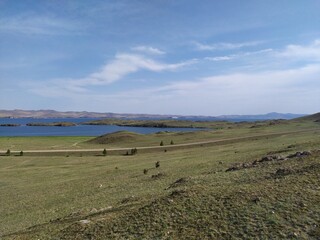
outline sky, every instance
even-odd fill
[[[260,114],[272,112],[312,114],[320,111],[320,0],[270,0],[266,1],[246,0],[173,0],[0,0],[0,110],[23,109],[28,110],[51,109],[61,111],[82,111],[128,113],[195,115],[213,116],[235,114]]]

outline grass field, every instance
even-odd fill
[[[98,156],[94,154],[56,156],[45,153],[32,156],[25,154],[21,156],[0,156],[0,236],[5,239],[240,239],[320,239],[320,137],[320,124],[312,120],[286,121],[278,124],[262,123],[254,125],[250,123],[228,124],[215,130],[186,133],[162,133],[129,137],[124,133],[97,139],[89,137],[4,137],[0,138],[0,148],[3,152],[8,149],[15,151],[62,149],[96,149],[126,147],[159,146],[160,141],[164,142],[164,150],[152,149],[127,156],[120,154],[116,155]],[[286,157],[299,151],[311,151],[310,155],[299,157],[291,157],[284,160],[261,161],[253,167],[248,167],[255,160],[260,160],[265,156],[274,155]],[[242,139],[222,142],[218,144],[189,146],[184,148],[174,148],[175,145],[200,141],[217,140],[237,137]],[[246,166],[234,171],[225,171],[233,166]],[[242,137],[260,134],[265,136],[247,139]],[[165,148],[171,141],[175,142],[172,148]],[[272,135],[272,133],[291,132],[284,134]],[[160,162],[160,167],[155,167],[156,162]]]

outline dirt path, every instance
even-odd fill
[[[299,133],[316,131],[320,131],[320,129],[309,129],[307,130],[291,131],[275,133],[261,134],[252,135],[241,137],[229,138],[225,138],[216,140],[212,140],[196,142],[179,144],[162,146],[151,146],[137,147],[115,148],[111,148],[105,149],[109,152],[116,151],[127,151],[133,149],[131,148],[135,148],[138,150],[148,149],[150,150],[155,149],[153,150],[160,149],[173,149],[181,147],[207,145],[218,143],[226,143],[234,141],[246,140],[250,140],[258,138],[267,137],[273,137],[286,135],[291,134]],[[27,153],[67,153],[78,152],[76,153],[83,152],[101,152],[104,147],[102,146],[101,148],[91,149],[62,149],[34,150],[25,150],[22,152]],[[11,153],[18,153],[21,151],[11,151]],[[0,152],[6,153],[5,152],[7,151],[0,150]]]

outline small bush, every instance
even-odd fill
[[[144,169],[143,172],[145,174],[149,173],[148,172],[148,169]]]
[[[20,151],[20,156],[23,156],[24,152],[23,154],[23,151]]]
[[[160,146],[163,146],[164,144],[162,140],[160,143]]]
[[[170,143],[172,145],[174,145],[174,143],[172,139]]]
[[[9,148],[6,152],[6,155],[9,156],[10,156],[11,152]]]
[[[135,149],[131,149],[131,155],[133,155],[137,154],[137,148],[133,148]]]
[[[107,150],[105,148],[102,153],[105,157],[107,154]]]
[[[151,178],[156,180],[157,179],[164,177],[166,175],[163,173],[159,172],[159,173],[152,175]]]
[[[155,167],[158,168],[160,167],[160,162],[158,160],[155,164]]]

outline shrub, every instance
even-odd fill
[[[105,157],[107,154],[107,150],[105,148],[102,153]]]
[[[172,145],[174,145],[174,143],[172,139],[170,143]]]
[[[143,172],[145,174],[149,173],[148,172],[148,169],[144,169]]]
[[[162,140],[160,143],[160,146],[163,146],[164,144]]]
[[[158,160],[155,164],[155,167],[158,168],[160,167],[160,162]]]
[[[135,149],[131,149],[131,155],[133,155],[137,154],[137,148],[133,148]]]
[[[10,156],[11,152],[9,148],[6,152],[6,155],[9,156]]]
[[[20,156],[23,156],[24,152],[23,154],[23,151],[20,151]]]

